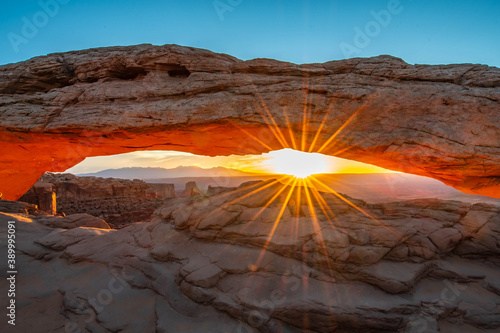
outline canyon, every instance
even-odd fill
[[[287,147],[333,155],[381,166],[388,169],[432,177],[465,192],[500,198],[500,116],[498,112],[500,97],[500,69],[483,65],[466,64],[448,65],[412,65],[392,56],[347,59],[317,64],[298,65],[269,59],[240,60],[231,56],[194,48],[174,45],[155,46],[145,44],[126,47],[111,47],[52,54],[17,63],[0,66],[0,155],[0,191],[5,199],[16,200],[47,171],[63,171],[89,157],[143,150],[174,150],[204,155],[257,154]]]
[[[86,213],[103,219],[114,228],[141,221],[148,221],[155,210],[162,205],[165,199],[177,196],[173,184],[150,184],[140,180],[130,180],[110,178],[90,177],[79,177],[66,173],[61,174],[45,173],[35,184],[32,188],[21,197],[18,201],[34,204],[41,210],[50,215],[61,214],[65,215],[69,214]]]

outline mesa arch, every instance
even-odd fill
[[[409,65],[400,59],[389,56],[350,59],[316,64],[299,65],[267,59],[243,61],[227,55],[189,47],[138,45],[127,47],[113,47],[54,54],[0,67],[0,154],[0,191],[5,199],[17,199],[46,171],[63,171],[90,156],[108,155],[139,150],[175,150],[213,156],[218,155],[261,153],[287,146],[301,150],[316,151],[437,179],[462,191],[500,198],[500,69],[483,65]]]

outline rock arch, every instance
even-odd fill
[[[260,153],[289,146],[297,149],[315,151],[378,165],[390,169],[432,177],[463,191],[500,198],[500,69],[483,65],[410,65],[398,58],[383,56],[300,65],[268,59],[240,60],[231,56],[189,47],[139,45],[127,47],[113,47],[54,54],[0,67],[0,154],[0,190],[6,199],[17,199],[46,171],[62,171],[82,161],[85,157],[115,154],[139,150],[176,150],[212,156],[217,155]]]

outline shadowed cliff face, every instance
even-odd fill
[[[17,199],[46,171],[63,171],[90,156],[108,155],[140,150],[175,150],[205,155],[256,154],[287,147],[333,155],[378,165],[390,169],[432,177],[466,192],[500,198],[500,69],[473,64],[429,66],[411,65],[391,56],[327,62],[323,64],[298,65],[266,59],[243,61],[230,56],[199,49],[171,45],[161,46],[139,45],[128,47],[115,47],[54,54],[0,67],[0,155],[0,190],[6,199]]]

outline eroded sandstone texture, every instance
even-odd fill
[[[376,332],[434,333],[439,332],[496,332],[500,327],[500,206],[428,199],[380,204],[370,204],[345,196],[357,209],[335,195],[311,190],[297,189],[288,197],[289,189],[275,181],[247,183],[236,189],[218,189],[215,195],[171,199],[158,210],[150,223],[137,223],[118,230],[107,230],[91,228],[55,229],[47,220],[64,218],[37,217],[0,213],[0,225],[15,219],[18,239],[18,265],[24,269],[18,284],[17,309],[20,328],[30,332],[63,331],[63,327],[77,328],[83,332],[119,331],[124,332]],[[0,236],[5,237],[6,228],[0,228]]]
[[[6,199],[17,199],[46,171],[62,171],[78,163],[88,156],[108,155],[139,150],[175,150],[213,156],[218,155],[260,153],[285,147],[316,151],[370,163],[391,169],[432,177],[467,192],[500,197],[500,72],[498,68],[470,64],[429,66],[408,64],[400,59],[388,56],[327,62],[322,64],[298,65],[266,59],[243,61],[230,56],[199,49],[169,45],[163,46],[139,45],[128,47],[115,47],[54,54],[0,67],[0,155],[0,189]]]
[[[38,180],[19,200],[19,201],[33,204],[37,206],[40,210],[45,212],[50,215],[55,215],[57,212],[57,208],[56,191],[53,183]]]

